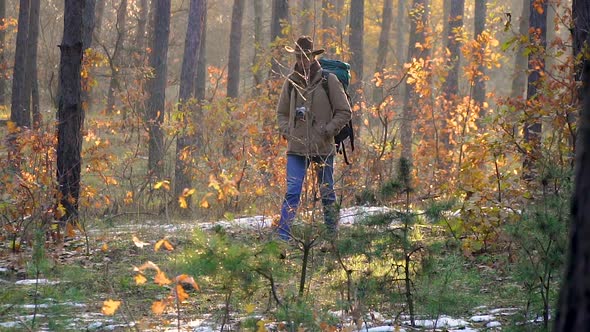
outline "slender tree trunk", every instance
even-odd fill
[[[202,107],[205,101],[206,96],[207,68],[206,49],[207,21],[207,5],[203,9],[203,26],[201,34],[201,39],[197,64],[195,82],[195,97],[197,101],[196,109],[193,116],[193,123],[195,126],[195,142],[192,151],[193,160],[197,162],[200,155],[200,149],[203,140],[202,137],[203,127],[198,125],[198,124],[202,123]]]
[[[0,66],[6,66],[6,53],[5,49],[6,45],[5,46],[6,38],[6,30],[0,30]],[[0,105],[7,105],[7,80],[4,75],[0,75]],[[6,19],[6,0],[0,0],[0,22],[4,23]]]
[[[145,39],[148,16],[149,11],[148,0],[139,0],[139,13],[136,33],[135,40],[135,48],[139,54],[143,54],[145,51]]]
[[[457,98],[458,92],[458,83],[460,63],[460,52],[461,44],[458,38],[462,35],[460,30],[463,26],[464,0],[451,0],[451,7],[450,14],[448,18],[448,33],[446,46],[449,51],[449,57],[448,55],[447,65],[449,68],[447,78],[443,89],[448,100],[451,101]]]
[[[226,111],[231,115],[233,106],[239,95],[240,69],[240,56],[242,33],[242,24],[243,18],[244,0],[234,0],[232,15],[228,61],[228,66],[227,95],[229,105]],[[231,126],[228,126],[225,131],[224,136],[224,144],[223,155],[226,157],[231,157],[233,148],[232,140],[233,134]]]
[[[561,289],[554,327],[554,332],[578,332],[587,331],[590,324],[590,266],[587,261],[590,256],[590,206],[590,58],[584,50],[590,46],[590,3],[585,0],[573,0],[573,19],[574,55],[582,55],[581,65],[575,75],[582,80],[582,88],[579,95],[581,102],[581,115],[579,120],[578,139],[576,154],[574,189],[571,208],[571,225],[566,267]]]
[[[272,0],[272,12],[270,33],[271,35],[271,44],[274,44],[278,38],[282,38],[284,37],[281,26],[281,21],[289,21],[289,7],[288,0]],[[280,60],[282,57],[282,45],[274,45],[272,51],[273,56],[270,75],[270,79],[275,79],[280,77],[288,71],[282,69],[280,65]]]
[[[171,0],[154,0],[154,31],[150,57],[150,65],[154,71],[154,75],[148,82],[148,89],[150,94],[148,102],[148,109],[147,120],[149,132],[149,140],[148,169],[151,175],[158,179],[163,178],[164,162],[164,140],[162,126],[164,120],[165,108],[165,91],[167,84],[167,56],[169,41],[171,6]]]
[[[11,121],[20,127],[30,127],[31,120],[30,111],[27,102],[27,97],[26,84],[27,80],[26,75],[27,44],[29,24],[30,0],[20,0],[17,37],[16,38],[16,45],[14,66],[13,73],[12,98],[11,117]]]
[[[396,56],[398,63],[402,63],[405,59],[407,54],[407,44],[405,40],[405,36],[407,32],[406,28],[407,24],[406,0],[398,0],[397,17],[397,22],[399,22],[396,27],[396,37],[397,47],[395,48],[396,52]]]
[[[526,76],[525,72],[527,67],[527,58],[525,55],[525,45],[522,43],[518,43],[518,45],[515,56],[514,77],[512,81],[511,98],[518,98],[524,96],[526,85]],[[522,11],[519,19],[518,20],[518,27],[519,35],[524,36],[528,35],[529,17],[529,0],[522,0]]]
[[[350,60],[352,79],[351,90],[350,92],[354,104],[358,98],[358,91],[357,90],[362,88],[364,56],[363,52],[364,46],[364,0],[358,0],[356,1],[352,1],[350,7],[350,36],[349,41],[351,56]]]
[[[26,79],[25,88],[25,101],[30,108],[32,113],[33,123],[32,122],[33,128],[37,129],[41,125],[42,121],[39,105],[39,89],[38,84],[37,61],[38,38],[39,34],[39,22],[40,0],[30,0],[29,31],[27,41],[27,48],[26,71],[25,75]]]
[[[261,58],[260,54],[262,53],[263,37],[263,27],[262,23],[263,9],[263,5],[262,0],[253,0],[254,14],[254,52],[252,69],[254,80],[255,86],[259,86],[263,81],[263,76]],[[257,94],[259,90],[254,88],[254,94]]]
[[[484,32],[487,15],[487,0],[480,0],[475,2],[474,25],[474,38],[477,40],[480,35]],[[485,74],[485,67],[481,64],[478,71],[482,73],[482,76],[476,78],[473,93],[473,98],[475,102],[479,105],[483,104],[485,100],[485,81],[483,77]],[[486,116],[482,108],[482,112],[479,113],[481,117]]]
[[[413,109],[415,106],[415,89],[413,85],[408,83],[406,79],[405,86],[404,103],[403,105],[400,134],[401,136],[400,140],[402,145],[401,158],[408,160],[411,164],[412,158],[413,125],[415,114]],[[407,63],[411,63],[413,58],[420,58],[420,50],[416,47],[416,43],[423,43],[424,39],[424,33],[416,30],[419,25],[424,26],[426,19],[425,0],[414,0],[411,12],[416,13],[411,19],[409,45],[408,52]]]
[[[80,191],[80,177],[82,162],[81,154],[82,146],[82,134],[81,130],[84,120],[84,112],[81,106],[81,68],[83,56],[83,26],[82,21],[85,1],[77,0],[65,0],[63,40],[60,46],[61,53],[60,62],[60,84],[61,88],[57,118],[57,180],[61,194],[60,203],[65,209],[65,214],[62,219],[73,223],[78,215],[78,203]]]
[[[193,163],[191,151],[195,142],[195,123],[188,119],[194,119],[192,112],[194,109],[194,103],[189,102],[194,96],[194,91],[195,75],[199,59],[202,40],[201,36],[204,29],[204,16],[206,5],[206,0],[191,0],[190,5],[188,23],[186,34],[180,84],[179,103],[179,107],[182,111],[184,121],[183,126],[184,130],[177,139],[174,189],[175,197],[180,197],[185,190],[191,189],[192,185],[190,168]],[[190,199],[186,199],[187,207],[189,207]]]
[[[546,20],[547,14],[547,3],[536,0],[530,0],[530,20],[529,24],[530,40],[539,50],[529,53],[528,64],[529,74],[527,88],[527,105],[533,105],[533,110],[536,109],[534,100],[537,98],[537,86],[542,83],[542,75],[545,65],[546,31],[547,24]],[[524,125],[524,139],[530,146],[530,150],[525,156],[523,164],[523,178],[527,180],[532,180],[535,176],[535,163],[541,158],[541,136],[542,126],[539,117],[532,113],[532,117],[527,118]]]
[[[335,5],[334,0],[322,0],[322,33],[319,40],[320,44],[325,46],[328,54],[334,54],[335,49],[332,44],[334,38],[336,34],[336,30],[335,28],[336,24],[336,20],[334,18],[335,9]]]
[[[386,65],[387,54],[389,49],[389,39],[392,21],[393,13],[393,0],[385,0],[384,3],[382,15],[381,29],[378,48],[377,53],[377,58],[375,70],[375,73],[379,73],[382,77],[384,69]],[[374,103],[380,103],[383,98],[383,86],[376,86],[374,90],[373,97]]]
[[[105,5],[105,1],[98,0],[96,4],[95,25],[93,37],[93,41],[95,42],[99,40],[100,40],[100,35],[102,31],[102,25],[104,14]]]
[[[301,31],[302,34],[312,36],[312,25],[314,22],[313,17],[315,17],[313,11],[312,4],[312,0],[302,0],[301,3]]]
[[[115,107],[115,92],[119,91],[118,75],[120,68],[120,57],[123,50],[123,46],[126,33],[126,24],[127,8],[128,0],[121,0],[117,13],[116,30],[116,40],[113,52],[109,58],[109,63],[111,71],[111,77],[107,97],[107,112],[113,112]],[[125,118],[125,114],[123,114],[123,118]]]

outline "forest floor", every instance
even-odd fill
[[[191,244],[192,230],[196,226],[208,232],[222,227],[254,241],[268,236],[272,218],[259,216],[211,223],[165,223],[153,221],[129,222],[89,229],[85,236],[80,235],[60,246],[53,245],[44,249],[43,258],[36,261],[30,247],[14,254],[5,242],[0,248],[0,331],[178,331],[178,325],[181,331],[219,331],[224,324],[224,330],[288,331],[283,323],[277,323],[269,319],[272,302],[266,290],[266,296],[257,298],[226,314],[225,307],[226,297],[207,287],[207,278],[199,279],[200,293],[193,289],[187,291],[189,298],[181,305],[167,309],[160,315],[153,315],[154,302],[166,299],[174,287],[151,284],[137,285],[137,268],[147,262],[166,267],[168,278],[173,279],[175,272],[182,269],[182,258],[179,253]],[[329,331],[516,331],[515,319],[524,309],[512,292],[518,292],[518,287],[499,276],[499,272],[483,265],[477,267],[481,284],[470,292],[483,294],[484,302],[465,303],[465,309],[461,313],[450,316],[443,309],[435,316],[419,315],[411,328],[409,317],[381,311],[377,308],[364,308],[362,318],[352,322],[354,314],[341,311],[332,311],[336,324]],[[345,228],[366,215],[380,212],[385,208],[355,207],[342,211],[340,223]],[[333,256],[317,251],[314,264],[325,266],[335,264]],[[106,316],[103,312],[106,300],[122,301],[114,316]],[[263,328],[245,329],[244,322],[253,319],[264,323]],[[301,254],[287,256],[284,263],[295,266],[301,262]],[[311,287],[323,287],[322,278],[316,276]],[[541,324],[533,324],[527,331],[541,330]],[[174,246],[167,250],[161,239]],[[459,287],[452,292],[469,292]],[[154,245],[160,243],[159,250],[154,250]],[[446,310],[454,314],[458,310]]]

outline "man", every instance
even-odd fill
[[[297,40],[294,49],[288,46],[284,48],[297,57],[294,71],[285,79],[277,107],[277,117],[281,135],[288,141],[287,156],[287,190],[282,204],[280,221],[277,227],[277,233],[282,240],[291,239],[291,225],[299,205],[302,188],[307,169],[312,164],[315,168],[323,209],[325,226],[330,236],[335,236],[337,229],[337,212],[334,204],[336,199],[333,181],[335,145],[334,137],[351,119],[351,111],[345,91],[335,75],[322,75],[322,69],[315,56],[324,53],[323,49],[314,50],[312,38],[304,35]],[[328,95],[322,85],[324,79],[328,80]]]

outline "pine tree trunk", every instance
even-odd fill
[[[515,56],[514,76],[511,87],[511,98],[519,98],[524,96],[526,84],[526,76],[525,72],[527,67],[527,59],[525,55],[525,45],[522,43],[518,43],[518,45]],[[518,27],[519,35],[524,36],[528,35],[529,17],[529,0],[522,0],[522,11],[519,19],[518,20]]]
[[[171,0],[154,0],[154,29],[153,38],[149,62],[154,71],[154,75],[148,82],[149,97],[147,109],[147,120],[149,136],[148,170],[150,175],[158,179],[162,179],[164,168],[164,140],[162,126],[164,120],[165,108],[165,92],[167,84],[167,57],[169,41],[171,6]]]
[[[336,25],[336,20],[332,17],[335,10],[335,5],[334,0],[322,0],[322,31],[321,38],[318,42],[328,48],[325,50],[330,54],[334,54],[334,50],[330,42],[332,42],[336,32],[334,28]]]
[[[100,35],[102,30],[102,23],[104,15],[105,5],[105,1],[98,0],[96,4],[95,25],[93,37],[93,42],[95,42],[100,39]]]
[[[201,41],[199,49],[199,54],[197,64],[195,82],[195,92],[194,92],[197,103],[193,118],[193,124],[195,124],[195,142],[192,151],[192,158],[197,162],[200,155],[200,149],[202,145],[202,136],[203,127],[196,125],[202,123],[202,105],[204,104],[206,96],[207,68],[206,50],[207,14],[207,6],[204,6],[203,11],[203,26],[201,34]]]
[[[314,21],[310,18],[315,17],[312,13],[312,0],[302,0],[301,3],[301,25],[300,23],[301,28],[301,32],[303,35],[307,35],[311,36],[312,34],[312,23],[314,23]]]
[[[114,49],[109,58],[109,64],[111,71],[111,77],[107,97],[107,112],[113,112],[115,107],[115,92],[118,92],[119,88],[118,77],[120,62],[120,57],[123,50],[123,46],[126,33],[127,0],[121,0],[119,7],[117,10],[116,35],[116,40]],[[123,118],[125,118],[125,114],[123,114]]]
[[[448,19],[448,33],[446,47],[449,51],[449,54],[447,62],[448,69],[448,75],[443,89],[446,95],[447,100],[451,101],[457,98],[458,92],[458,83],[460,64],[460,52],[461,44],[459,40],[457,40],[460,35],[460,29],[463,25],[464,0],[451,0],[450,13]]]
[[[242,24],[243,18],[244,0],[234,0],[232,15],[228,61],[228,66],[227,95],[229,105],[227,111],[231,117],[232,108],[239,95],[240,71],[240,56],[242,33]],[[230,125],[228,126],[224,133],[224,144],[223,155],[228,158],[232,156],[233,145],[232,141],[233,133]]]
[[[350,93],[354,104],[358,98],[357,96],[358,92],[357,90],[362,88],[364,56],[363,52],[364,42],[364,0],[359,0],[357,1],[352,1],[350,7],[350,34],[349,43],[351,55],[350,62],[352,78]]]
[[[281,25],[281,21],[289,21],[289,9],[288,0],[272,0],[272,12],[270,32],[271,38],[271,44],[275,42],[277,38],[283,38],[282,30]],[[271,67],[270,78],[275,79],[285,74],[281,68],[279,61],[280,61],[282,53],[282,45],[275,45],[272,51],[273,57]]]
[[[191,0],[190,5],[188,23],[186,34],[182,67],[180,84],[179,101],[179,108],[184,114],[183,130],[177,139],[174,189],[175,197],[180,197],[184,190],[189,190],[192,186],[191,175],[192,155],[191,151],[195,148],[195,133],[194,126],[197,124],[188,120],[194,118],[193,110],[194,110],[193,104],[187,104],[194,96],[194,91],[195,75],[199,59],[202,40],[201,36],[204,29],[204,16],[206,4],[206,0]],[[191,200],[187,199],[187,209]]]
[[[401,124],[400,135],[401,147],[402,145],[401,157],[407,160],[411,163],[412,158],[413,125],[415,114],[413,110],[415,101],[415,90],[413,85],[407,83],[406,80],[405,87],[404,102],[403,106]],[[417,21],[421,21],[423,25],[426,21],[426,0],[414,0],[411,11],[416,12],[418,16],[411,19],[409,45],[408,46],[408,52],[407,63],[411,63],[412,59],[421,57],[421,51],[416,47],[416,43],[423,43],[424,39],[424,33],[417,31]]]
[[[590,255],[590,205],[590,66],[590,56],[582,50],[590,47],[590,3],[585,0],[573,0],[573,19],[574,55],[579,55],[583,52],[581,65],[576,73],[577,78],[582,79],[582,88],[579,94],[581,105],[581,115],[579,120],[578,139],[576,154],[574,191],[571,208],[571,224],[568,255],[556,315],[554,327],[554,332],[578,332],[587,331],[590,324],[590,267],[587,260]]]
[[[80,191],[80,178],[82,162],[81,156],[82,144],[82,134],[81,130],[84,119],[84,114],[81,104],[81,68],[83,56],[82,23],[84,8],[84,1],[76,0],[65,0],[63,40],[60,46],[60,84],[61,88],[57,118],[57,180],[61,194],[60,203],[65,209],[65,214],[62,219],[73,223],[78,215],[78,203]]]
[[[27,52],[26,71],[25,75],[26,79],[25,90],[25,101],[31,110],[33,122],[32,121],[33,128],[39,128],[42,121],[39,105],[39,91],[38,84],[37,61],[38,38],[39,34],[39,22],[40,0],[30,0],[29,31],[27,41]]]
[[[262,52],[263,38],[263,28],[262,21],[263,9],[263,5],[262,0],[253,0],[254,14],[254,54],[252,64],[252,68],[255,86],[259,86],[263,81],[263,76],[261,58],[260,53]],[[254,88],[254,94],[257,94],[259,90]]]
[[[474,25],[474,37],[476,40],[482,34],[485,29],[485,26],[487,14],[487,0],[480,0],[475,2]],[[485,100],[485,80],[481,76],[476,78],[473,93],[473,98],[476,103],[481,106]],[[485,68],[481,63],[478,70],[485,76]],[[480,112],[480,117],[486,116],[485,115],[482,108],[482,112]]]
[[[386,65],[387,54],[389,49],[389,43],[393,12],[393,0],[385,0],[384,2],[382,16],[381,29],[378,48],[377,53],[377,58],[375,70],[375,73],[380,73],[380,75],[383,75],[383,71]],[[374,88],[373,99],[374,103],[380,103],[383,99],[383,86],[378,86]]]
[[[11,121],[20,127],[30,127],[31,120],[30,111],[27,102],[27,97],[26,84],[27,80],[26,75],[27,44],[29,23],[30,0],[20,0],[17,37],[16,38],[16,43],[15,58],[13,72],[12,99],[11,116]]]
[[[0,32],[0,66],[6,66],[6,50],[5,52],[6,44],[5,46],[6,40],[6,32],[3,28]],[[4,75],[0,75],[0,105],[7,105],[7,80]],[[6,0],[0,0],[0,20],[6,20]]]
[[[141,55],[145,53],[145,39],[148,17],[149,9],[148,4],[148,0],[139,0],[139,13],[136,33],[135,40],[135,45],[136,51]]]
[[[547,10],[547,3],[534,0],[530,0],[530,4],[529,8],[530,12],[529,32],[534,31],[530,35],[530,39],[533,44],[542,49],[540,51],[529,53],[528,64],[529,73],[527,87],[527,105],[533,105],[536,103],[531,103],[537,96],[537,85],[541,83],[541,79],[545,64],[544,56],[546,44]],[[523,178],[527,180],[532,180],[535,176],[535,164],[541,156],[541,135],[542,127],[540,119],[534,115],[535,112],[529,112],[533,117],[525,120],[524,129],[524,140],[531,147],[525,156],[523,163]],[[539,5],[543,9],[537,9]],[[538,35],[535,31],[541,31]]]

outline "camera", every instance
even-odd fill
[[[295,114],[296,119],[304,119],[305,115],[307,111],[306,107],[304,106],[298,106],[300,107],[296,107],[296,116]]]

